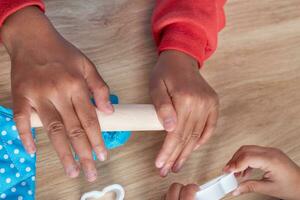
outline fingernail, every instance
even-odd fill
[[[34,154],[36,150],[35,146],[31,145],[27,145],[26,147],[25,145],[25,148],[29,155],[30,154]]]
[[[78,174],[78,167],[76,166],[71,166],[66,169],[66,173],[69,177],[73,178],[78,176],[79,172]]]
[[[86,174],[87,180],[91,182],[95,181],[97,177],[97,172],[95,171],[88,171]]]
[[[228,172],[230,168],[230,165],[226,165],[223,169],[223,171]]]
[[[156,167],[158,168],[162,168],[164,166],[165,162],[166,161],[161,160],[157,160],[156,163]]]
[[[183,163],[182,159],[181,161],[177,162],[173,168],[173,172],[178,173],[182,167]]]
[[[101,161],[105,161],[107,158],[107,151],[101,151],[103,152],[99,152],[97,155],[97,158]]]
[[[168,117],[170,118],[166,118],[163,123],[165,130],[169,132],[174,130],[176,124],[176,120],[172,117]]]
[[[240,192],[237,188],[232,194],[233,196],[237,196],[240,195]]]
[[[165,177],[165,175],[166,177],[169,172],[169,168],[163,168],[161,171],[161,176]]]

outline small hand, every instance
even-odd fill
[[[168,132],[163,145],[156,160],[156,167],[160,169],[160,176],[166,176],[171,169],[175,172],[179,171],[193,150],[197,149],[200,145],[206,142],[212,134],[216,126],[218,115],[218,98],[215,92],[204,79],[199,72],[196,60],[186,54],[173,50],[168,50],[162,52],[153,71],[150,82],[150,94],[158,115],[166,131]]]
[[[189,184],[185,186],[179,183],[173,183],[169,188],[169,189],[167,193],[164,198],[164,200],[194,200],[196,195],[197,191],[199,191],[199,186],[198,186],[195,184]]]
[[[36,149],[31,133],[30,126],[30,118],[32,110],[35,110],[38,114],[58,155],[67,175],[74,177],[78,176],[79,172],[79,168],[73,157],[70,145],[79,157],[81,167],[89,181],[94,181],[98,175],[92,155],[92,148],[100,160],[104,161],[107,157],[107,153],[100,132],[101,132],[95,109],[90,100],[92,92],[98,109],[108,114],[113,112],[113,108],[109,100],[109,91],[107,86],[101,78],[92,62],[76,48],[62,37],[54,28],[44,14],[35,7],[27,7],[10,16],[5,23],[1,31],[1,35],[4,43],[10,55],[12,64],[11,71],[11,79],[13,103],[14,117],[20,136],[26,150],[30,153],[34,153]]]
[[[261,180],[247,180],[241,183],[239,187],[234,191],[233,195],[238,195],[251,192],[255,192],[283,199],[290,200],[295,200],[299,199],[300,195],[300,168],[282,152],[278,149],[255,146],[243,146],[236,152],[232,158],[228,163],[224,169],[225,172],[234,172],[240,174],[240,173],[244,174],[250,171],[248,169],[259,169],[265,172]]]

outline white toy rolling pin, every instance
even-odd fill
[[[118,104],[114,106],[115,111],[112,115],[107,115],[96,110],[101,128],[101,130],[106,131],[141,131],[160,130],[164,130],[162,125],[158,119],[154,106],[151,104]],[[35,128],[43,126],[37,114],[33,113],[31,117],[31,126]]]

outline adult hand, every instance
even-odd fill
[[[212,134],[216,126],[218,115],[218,98],[215,92],[204,79],[199,72],[196,60],[184,53],[174,50],[166,50],[161,53],[150,80],[150,93],[159,118],[167,133],[164,143],[156,160],[156,167],[160,169],[160,176],[166,176],[170,170],[177,172],[181,169],[191,152],[207,141]]]
[[[35,110],[38,114],[58,155],[67,175],[74,177],[78,176],[79,172],[79,167],[72,156],[71,145],[79,158],[80,164],[86,176],[88,181],[94,181],[97,176],[96,168],[92,156],[92,149],[94,150],[98,158],[103,161],[107,158],[107,153],[100,132],[101,132],[94,106],[90,101],[91,92],[93,95],[98,109],[108,114],[113,112],[113,107],[109,100],[109,89],[98,73],[92,62],[75,47],[67,41],[57,32],[44,14],[37,7],[27,7],[17,12],[8,18],[2,28],[1,33],[2,39],[11,57],[11,80],[13,103],[14,117],[21,139],[26,150],[30,153],[34,153],[36,149],[31,133],[30,118],[32,110]]]
[[[290,159],[281,151],[277,149],[255,146],[243,146],[236,152],[232,158],[228,163],[224,169],[225,172],[233,172],[249,176],[248,172],[250,172],[253,168],[262,170],[265,172],[261,180],[246,180],[240,184],[240,185],[233,193],[233,195],[238,195],[251,192],[261,193],[267,195],[276,197],[281,199],[292,200],[298,200],[300,196],[300,168]]]

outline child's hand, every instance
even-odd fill
[[[109,114],[113,112],[113,108],[109,100],[109,92],[108,88],[98,73],[94,65],[76,48],[59,35],[43,13],[34,7],[26,7],[8,18],[1,31],[1,35],[4,43],[10,55],[12,64],[11,73],[11,79],[14,115],[18,130],[23,143],[29,153],[35,153],[35,146],[30,129],[30,119],[31,111],[35,110],[38,114],[61,161],[67,174],[71,177],[76,177],[79,173],[79,167],[73,158],[70,146],[71,145],[79,157],[81,166],[88,180],[92,181],[96,179],[97,175],[95,164],[92,157],[92,148],[95,152],[100,160],[105,160],[107,156],[107,152],[100,134],[100,129],[96,114],[95,109],[90,100],[90,91],[94,96],[98,109]]]
[[[185,186],[181,184],[177,183],[173,183],[169,188],[169,189],[166,195],[165,196],[164,200],[195,200],[196,193],[199,191],[199,186],[198,186],[195,184],[189,184]]]
[[[241,183],[238,189],[236,189],[233,195],[237,195],[250,192],[255,192],[283,199],[290,200],[295,200],[299,199],[300,195],[300,168],[282,152],[278,149],[261,147],[257,146],[243,146],[237,151],[229,162],[224,169],[225,172],[247,173],[250,169],[255,168],[263,170],[265,173],[261,180],[248,180]]]
[[[160,169],[160,176],[166,176],[172,167],[173,172],[179,171],[191,152],[209,139],[215,128],[218,116],[218,98],[215,92],[204,79],[199,72],[196,60],[186,54],[173,50],[168,50],[162,52],[154,69],[150,82],[150,93],[158,115],[167,133],[163,146],[156,160],[156,167]]]

